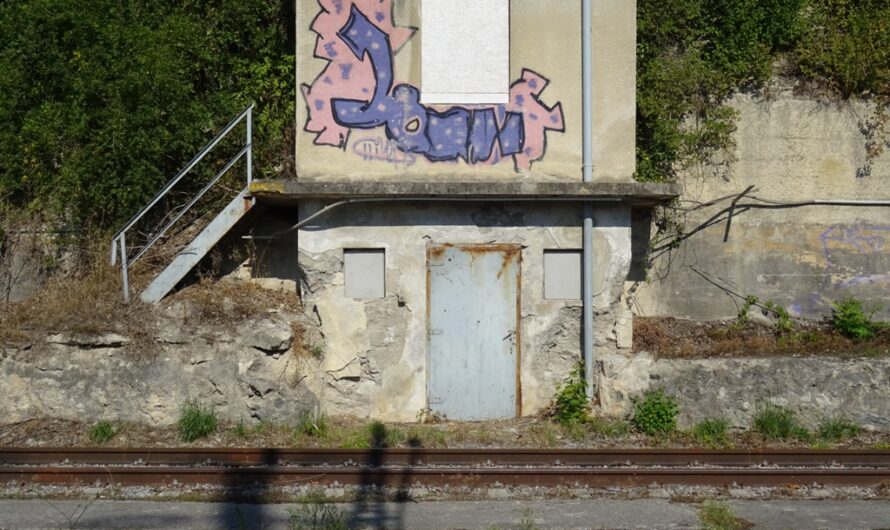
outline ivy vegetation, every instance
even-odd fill
[[[780,73],[795,78],[804,89],[818,89],[843,98],[856,96],[881,99],[883,108],[890,96],[890,4],[884,0],[638,0],[638,179],[645,181],[669,181],[696,164],[709,163],[722,159],[731,151],[736,112],[725,103],[734,92],[760,89],[773,74]]]
[[[258,103],[255,131],[257,168],[265,172],[285,171],[292,156],[294,105],[292,2],[181,0],[12,0],[0,3],[0,200],[16,208],[29,210],[61,228],[112,230],[134,213],[221,128],[251,102]]]

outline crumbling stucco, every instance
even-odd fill
[[[532,414],[548,405],[556,388],[580,360],[580,301],[545,300],[543,296],[543,253],[545,249],[581,247],[581,206],[554,203],[525,208],[519,205],[470,203],[437,204],[431,205],[396,204],[374,205],[351,205],[333,213],[299,233],[302,296],[307,312],[318,315],[326,353],[321,365],[326,377],[307,383],[320,398],[327,413],[356,415],[392,420],[412,421],[426,407],[427,319],[426,250],[427,244],[505,243],[522,245],[521,318],[520,330],[522,414]],[[627,335],[629,320],[621,295],[630,264],[630,215],[627,206],[598,207],[594,243],[598,274],[595,281],[596,347],[605,353],[630,345]],[[343,248],[383,248],[386,253],[386,299],[377,300],[355,300],[344,297]]]

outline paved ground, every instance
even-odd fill
[[[337,508],[348,517],[351,527],[399,529],[452,529],[529,528],[532,521],[535,528],[694,528],[698,526],[698,505],[672,503],[666,500],[590,500],[586,501],[537,501],[435,502],[398,504],[342,505]],[[0,528],[161,529],[287,528],[289,505],[255,505],[100,501],[94,503],[65,501],[0,501]],[[798,529],[871,529],[890,528],[890,501],[731,501],[730,505],[735,513],[755,524],[757,528]]]

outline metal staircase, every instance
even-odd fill
[[[254,199],[247,194],[253,175],[252,131],[254,105],[251,105],[232,121],[212,140],[144,207],[112,237],[111,262],[115,266],[120,259],[124,300],[130,301],[129,269],[154,245],[225,175],[242,159],[246,157],[246,175],[247,187],[236,196],[191,242],[178,252],[170,264],[152,280],[148,287],[140,293],[141,300],[150,303],[158,302],[170,292],[244,216],[254,206]],[[239,152],[190,200],[161,228],[151,235],[148,242],[130,257],[133,248],[128,248],[127,235],[184,177],[242,122],[246,124],[245,141]]]

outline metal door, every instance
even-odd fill
[[[519,414],[517,374],[519,358],[519,294],[521,247],[513,245],[429,245],[428,250],[428,399],[430,409],[457,420],[476,420],[514,417]]]

